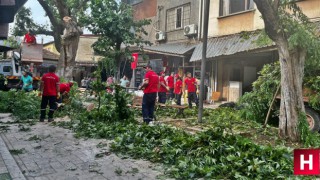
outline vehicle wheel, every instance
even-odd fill
[[[318,113],[316,111],[309,107],[305,107],[307,119],[307,121],[309,125],[310,130],[313,132],[318,132],[320,129],[320,117]]]

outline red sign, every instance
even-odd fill
[[[295,149],[294,152],[294,175],[320,175],[320,163],[319,159],[320,153],[320,149]]]
[[[132,53],[133,61],[131,64],[131,69],[136,69],[138,61],[138,53]]]

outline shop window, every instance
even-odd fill
[[[254,4],[253,0],[220,0],[220,9],[219,14],[220,16],[224,16],[240,12],[250,10],[254,8]]]

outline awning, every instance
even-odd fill
[[[263,50],[272,50],[276,49],[274,43],[271,43],[263,45],[258,45],[257,41],[260,35],[260,31],[254,31],[252,32],[247,32],[243,33],[235,34],[219,37],[212,38],[208,39],[207,48],[207,58],[213,58],[221,56],[225,56],[232,55],[243,52]],[[190,62],[198,61],[202,59],[202,49],[203,45],[202,43],[198,45],[197,45],[194,51],[190,60]]]
[[[173,56],[183,57],[188,53],[192,51],[196,46],[196,44],[184,43],[174,43],[170,44],[162,44],[154,46],[146,46],[144,47],[144,51],[153,53],[157,54],[161,54]]]
[[[0,52],[8,51],[14,49],[12,46],[11,48],[11,44],[6,40],[0,40]]]
[[[78,48],[75,60],[76,64],[76,66],[97,66],[99,60],[104,57],[97,55],[95,55],[94,48],[93,50],[92,45],[98,40],[98,36],[94,35],[81,35],[79,41]]]

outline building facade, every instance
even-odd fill
[[[261,47],[256,43],[257,39],[256,35],[258,31],[264,28],[264,23],[260,13],[252,0],[239,0],[235,1],[231,0],[211,0],[210,3],[209,26],[208,33],[209,38],[207,58],[209,62],[213,62],[211,74],[212,90],[220,93],[220,99],[222,100],[233,101],[240,97],[244,92],[251,91],[251,85],[257,78],[257,72],[261,69],[264,64],[276,61],[278,60],[278,53],[275,46],[271,44]],[[305,0],[297,2],[302,11],[309,17],[311,21],[320,21],[320,0]],[[235,81],[239,90],[236,96],[233,92]],[[191,61],[198,63],[200,59],[193,56]],[[197,47],[193,55],[196,55]]]
[[[145,47],[144,50],[152,57],[159,60],[163,62],[163,70],[168,74],[172,72],[178,73],[182,76],[186,71],[194,73],[194,67],[193,63],[188,63],[194,49],[199,42],[199,37],[198,30],[201,6],[199,0],[185,0],[175,1],[157,0],[157,13],[156,20],[154,24],[154,28],[156,31],[154,35],[156,40],[153,46],[149,47]]]
[[[258,43],[261,30],[264,28],[264,22],[253,0],[210,0],[210,5],[208,35],[206,75],[205,79],[206,91],[206,97],[209,102],[215,93],[219,100],[228,101],[235,101],[244,93],[252,90],[252,83],[257,79],[258,73],[264,65],[278,60],[278,53],[275,44],[271,43],[262,45]],[[154,1],[151,9],[147,5],[148,0],[132,0],[134,9],[138,12],[138,19],[145,18],[144,9],[151,10],[155,16],[152,26],[153,30],[149,36],[154,36],[155,40],[153,46],[143,48],[148,54],[151,59],[157,59],[162,61],[164,70],[168,73],[175,72],[182,75],[187,72],[192,72],[194,76],[200,77],[200,70],[202,50],[204,4],[204,0],[184,0],[176,1],[158,0],[154,14]],[[320,0],[305,0],[297,2],[305,14],[309,17],[311,21],[320,21]]]

